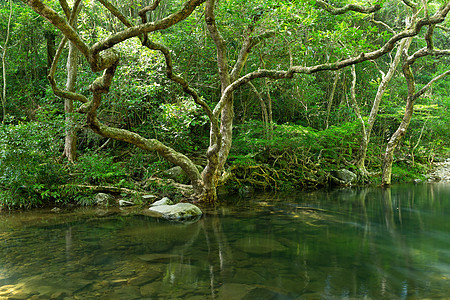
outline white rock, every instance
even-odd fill
[[[174,205],[159,205],[150,207],[149,210],[157,216],[170,220],[186,220],[198,218],[202,215],[202,211],[196,206],[192,204],[188,203],[179,203]]]
[[[131,206],[135,205],[133,202],[124,200],[119,200],[119,206]]]
[[[165,197],[160,200],[156,201],[151,205],[152,207],[155,206],[166,205],[170,205],[174,204],[172,200],[171,200],[167,197]]]

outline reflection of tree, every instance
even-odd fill
[[[383,189],[382,190],[382,199],[384,218],[386,226],[386,227],[393,237],[395,237],[396,233],[395,232],[396,227],[394,219],[394,213],[393,209],[392,198],[391,189],[389,188],[385,188]]]
[[[199,222],[200,222],[204,232],[208,249],[208,256],[210,280],[210,283],[212,299],[215,299],[215,277],[214,275],[217,270],[215,268],[217,258],[218,260],[219,269],[221,276],[221,278],[225,280],[229,276],[231,276],[233,264],[233,260],[232,251],[230,247],[222,226],[218,212],[214,210],[214,212],[202,218]],[[215,245],[216,242],[217,248]]]

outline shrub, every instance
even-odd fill
[[[20,121],[14,125],[3,125],[0,130],[0,184],[2,188],[2,196],[0,200],[0,206],[13,207],[26,207],[37,206],[58,195],[55,186],[67,180],[64,166],[58,163],[59,150],[62,145],[63,127],[64,129],[62,117],[54,116],[51,113],[46,116],[42,115],[40,122],[30,122]]]

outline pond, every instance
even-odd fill
[[[259,194],[246,198],[230,198],[219,208],[206,210],[203,218],[194,224],[179,224],[150,218],[131,210],[110,210],[87,208],[55,213],[48,210],[0,214],[0,299],[356,299],[399,299],[448,298],[450,290],[450,184],[394,186],[390,189],[360,188],[287,194]]]

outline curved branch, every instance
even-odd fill
[[[141,18],[144,24],[145,23],[147,22],[146,13],[150,11],[154,11],[158,6],[161,0],[155,0],[152,4],[152,5],[147,6],[140,10],[138,13]]]
[[[59,96],[59,97],[73,100],[82,102],[83,103],[87,103],[90,101],[83,95],[68,91],[59,89],[55,81],[54,77],[59,59],[66,44],[68,40],[65,36],[61,41],[55,54],[50,70],[49,69],[48,79],[55,95]]]
[[[152,22],[134,26],[112,35],[105,39],[96,43],[92,47],[92,58],[94,58],[94,61],[99,52],[110,48],[117,44],[126,40],[130,38],[135,37],[141,34],[151,32],[168,28],[177,23],[183,20],[189,16],[194,10],[197,7],[206,0],[188,0],[183,6],[180,10],[172,14],[167,17],[156,22]],[[36,1],[34,0],[28,0],[31,1]]]
[[[353,57],[333,63],[327,63],[309,67],[301,66],[293,66],[286,71],[270,70],[259,70],[249,73],[230,84],[223,92],[220,100],[217,104],[213,111],[215,116],[218,116],[225,103],[233,91],[252,80],[258,78],[266,78],[277,79],[292,78],[295,73],[311,74],[326,70],[338,70],[351,65],[378,58],[392,50],[397,42],[405,38],[414,36],[418,34],[422,27],[435,24],[442,23],[450,10],[450,2],[431,17],[421,19],[411,28],[397,34],[392,37],[379,49],[368,53],[361,53],[358,57]],[[435,55],[448,55],[446,54],[449,50],[442,50],[438,51],[434,50]]]
[[[406,0],[402,0],[404,4],[408,6],[413,9],[416,9],[418,4],[413,2],[414,1]]]
[[[80,51],[88,59],[90,52],[89,47],[86,45],[77,33],[67,21],[63,18],[55,11],[40,0],[23,0],[29,6],[37,13],[45,18],[62,32]]]
[[[115,16],[128,28],[133,26],[133,24],[119,11],[116,7],[106,0],[96,0],[98,1],[109,11]]]
[[[232,81],[236,80],[241,72],[253,47],[255,46],[265,39],[275,36],[275,31],[270,31],[259,35],[254,37],[251,36],[252,32],[253,32],[252,28],[249,28],[247,36],[242,46],[236,62],[230,75]]]
[[[352,4],[348,4],[341,8],[336,8],[334,7],[330,4],[322,0],[317,0],[316,3],[317,5],[328,12],[333,15],[338,15],[346,13],[350,11],[352,11],[367,14],[375,12],[381,9],[381,5],[377,4],[373,6],[369,7],[366,7],[358,5]]]
[[[145,46],[150,49],[160,51],[164,56],[166,64],[166,74],[169,79],[179,84],[183,89],[183,91],[190,95],[193,99],[195,103],[201,106],[209,118],[213,132],[218,136],[220,136],[218,121],[214,115],[212,111],[205,101],[200,98],[195,90],[190,87],[187,81],[183,78],[177,75],[173,74],[173,65],[171,56],[169,50],[164,46],[160,44],[147,40]]]
[[[130,143],[146,151],[155,151],[167,160],[181,167],[187,174],[191,180],[195,192],[200,192],[201,179],[199,171],[191,160],[184,155],[165,145],[157,139],[147,139],[136,133],[123,129],[115,128],[107,126],[101,123],[96,116],[94,116],[90,121],[90,127],[98,134],[105,137]]]
[[[440,25],[436,25],[436,28],[438,28],[446,32],[449,32],[450,30],[450,28]]]
[[[373,15],[371,15],[371,17],[370,21],[375,24],[378,25],[385,27],[387,30],[393,34],[395,34],[395,32],[390,26],[385,23],[381,21],[375,20]]]
[[[450,70],[447,70],[447,71],[435,77],[427,83],[424,87],[415,94],[414,95],[413,100],[414,100],[420,97],[430,88],[433,83],[441,79],[446,76],[450,75]]]

